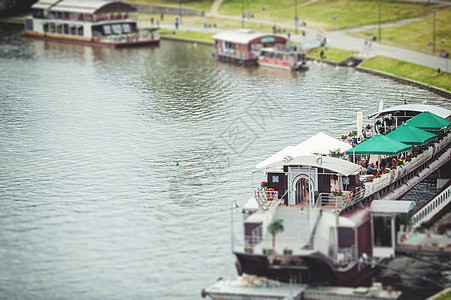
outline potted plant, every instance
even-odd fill
[[[275,238],[276,234],[277,234],[284,231],[283,220],[284,219],[277,219],[270,223],[267,228],[268,232],[272,234],[272,248],[275,249]]]
[[[247,245],[249,246],[245,246],[244,249],[245,253],[249,253],[250,254],[254,253],[254,246],[252,245]]]
[[[344,193],[340,190],[335,189],[333,192],[333,195],[338,196],[342,196],[343,194]]]
[[[287,247],[286,246],[283,250],[283,254],[286,255],[291,255],[293,252],[293,250]]]

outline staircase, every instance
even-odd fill
[[[277,253],[283,253],[283,249],[286,247],[293,250],[293,255],[300,251],[302,247],[309,243],[311,229],[309,225],[309,215],[313,212],[305,210],[300,210],[299,208],[279,207],[276,211],[272,220],[283,219],[284,231],[276,235],[276,249]],[[268,232],[264,239],[265,247],[272,248],[272,235]]]

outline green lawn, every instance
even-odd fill
[[[299,0],[297,3],[297,13],[300,18],[305,21],[310,28],[322,28],[327,30],[351,27],[378,23],[378,1],[372,0],[323,0],[313,1]],[[221,14],[240,16],[242,11],[254,14],[254,17],[259,19],[294,25],[294,20],[296,8],[294,1],[280,0],[282,1],[272,1],[269,5],[267,0],[244,1],[243,10],[241,0],[225,0],[219,9]],[[431,11],[431,7],[439,7],[442,5],[435,5],[424,3],[416,3],[386,0],[381,0],[381,22],[384,23],[409,18],[425,16]],[[336,20],[332,19],[335,14],[337,16]],[[265,11],[261,8],[265,6]]]
[[[219,13],[232,16],[241,16],[243,12],[248,12],[254,15],[255,19],[268,21],[290,25],[294,25],[294,18],[297,7],[297,15],[303,20],[307,22],[307,26],[311,28],[322,28],[327,30],[352,27],[378,23],[378,16],[379,8],[378,1],[372,0],[315,0],[311,1],[303,0],[297,0],[297,6],[295,1],[291,0],[280,0],[276,1],[258,0],[249,1],[239,0],[224,0],[219,9]],[[430,14],[433,9],[445,6],[441,4],[417,3],[400,1],[385,0],[381,0],[381,22],[385,23],[410,18],[422,17]],[[130,2],[138,2],[159,5],[165,5],[178,6],[182,2],[182,6],[204,10],[209,13],[213,0],[171,0],[127,0]],[[336,20],[332,19],[335,14],[337,16]]]
[[[326,2],[317,1],[302,8],[299,14],[302,19],[305,20],[309,27],[321,27],[326,30],[339,29],[378,23],[379,10],[378,1],[364,0],[334,0]],[[393,1],[381,1],[381,22],[385,23],[403,19],[424,16],[430,12],[431,4],[424,4],[404,3]],[[276,17],[282,17],[284,13],[289,15],[290,11],[280,11],[272,15]],[[333,19],[336,14],[336,20]]]
[[[399,27],[386,28],[382,29],[382,43],[411,49],[413,50],[432,54],[433,46],[428,45],[433,39],[433,16],[431,12],[431,15],[420,21]],[[437,11],[436,18],[436,51],[438,52],[444,49],[451,50],[451,9],[442,11]],[[367,38],[374,34],[377,36],[377,29],[375,30],[364,31],[353,35],[362,38]]]
[[[308,52],[307,56],[317,58],[321,58],[320,54],[322,50],[323,52],[324,50],[324,54],[323,58],[327,60],[336,62],[340,62],[354,54],[355,52],[351,51],[333,48],[325,47],[321,47],[316,49],[315,49]]]
[[[163,35],[163,33],[167,33],[168,32],[163,32],[162,31],[161,36],[168,36],[175,38],[186,39],[197,41],[209,42],[214,43],[214,41],[212,37],[216,34],[215,33],[205,32],[186,31],[184,30],[178,30],[176,31],[171,31],[170,34],[165,34]]]
[[[451,73],[442,72],[437,74],[437,70],[430,68],[386,57],[377,56],[367,60],[360,65],[363,67],[382,71],[402,77],[407,78],[445,89],[446,90],[451,91]]]
[[[12,18],[7,18],[3,19],[0,19],[0,22],[3,23],[8,23],[21,24],[25,24],[25,23],[24,19]]]
[[[183,7],[184,7],[203,10],[207,12],[209,11],[214,1],[215,0],[126,0],[126,2],[132,3],[136,3],[149,4],[156,5],[171,6],[180,7],[180,3],[183,9]]]

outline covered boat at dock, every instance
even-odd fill
[[[273,34],[259,33],[252,30],[244,29],[240,30],[234,30],[221,32],[213,36],[215,43],[215,50],[212,54],[217,60],[236,63],[236,64],[251,65],[257,64],[258,56],[262,48],[273,47],[277,45],[285,45],[288,39],[279,35]]]
[[[266,48],[262,49],[258,57],[258,66],[270,67],[293,71],[303,71],[308,70],[308,66],[306,64],[305,56],[305,52],[300,50],[294,46],[283,45],[279,45],[271,48]]]
[[[254,195],[243,208],[243,237],[233,236],[233,252],[237,259],[236,266],[239,274],[252,274],[282,281],[306,284],[316,284],[325,283],[329,285],[356,286],[375,271],[370,265],[361,262],[379,262],[390,259],[396,252],[395,229],[394,220],[399,215],[408,215],[413,206],[411,202],[390,202],[402,197],[410,189],[437,169],[451,160],[451,132],[447,128],[435,136],[424,136],[428,143],[414,150],[411,145],[378,135],[368,140],[372,142],[355,148],[334,138],[333,146],[328,146],[328,136],[312,138],[313,144],[306,141],[295,146],[288,146],[258,164],[256,172],[264,171],[264,181],[254,189]],[[394,156],[404,152],[402,163],[392,165],[377,176],[363,175],[361,164],[353,163],[353,153]],[[271,227],[274,222],[283,223],[283,230],[273,234]],[[332,157],[333,149],[348,153],[348,157]],[[384,147],[377,149],[373,142],[385,143]],[[386,205],[390,212],[388,216],[380,206]],[[435,142],[428,142],[433,137]],[[375,200],[379,205],[372,205]],[[371,149],[364,147],[373,145]]]
[[[122,1],[102,0],[95,0],[91,1],[83,0],[41,0],[32,5],[33,16],[25,18],[25,29],[23,35],[25,36],[78,44],[97,46],[103,46],[115,48],[124,47],[155,45],[159,45],[159,37],[154,31],[159,28],[149,28],[145,30],[139,30],[137,24],[137,18],[132,19],[130,13],[136,13],[137,9],[131,5]]]

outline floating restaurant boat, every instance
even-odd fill
[[[41,0],[32,5],[33,16],[25,18],[25,25],[24,36],[41,38],[45,39],[86,45],[111,47],[113,48],[139,46],[156,45],[160,44],[158,35],[154,31],[158,28],[150,28],[145,31],[139,31],[136,20],[131,19],[129,14],[137,11],[137,9],[129,4],[121,1],[99,0],[88,1],[86,0]]]
[[[279,35],[258,33],[252,30],[242,29],[240,30],[224,31],[213,36],[215,43],[215,49],[212,55],[218,60],[231,62],[239,64],[257,64],[258,56],[261,50],[265,48],[273,47],[277,45],[285,45],[288,39]]]
[[[295,71],[303,71],[308,70],[305,60],[305,51],[299,51],[296,47],[284,45],[279,45],[272,48],[265,48],[260,51],[258,58],[258,65],[261,66],[270,67],[288,70]]]
[[[264,171],[264,181],[254,189],[254,195],[243,207],[243,236],[232,233],[233,248],[238,274],[251,274],[285,282],[301,284],[321,284],[344,286],[356,286],[373,273],[374,269],[370,262],[381,262],[396,256],[396,228],[398,215],[408,215],[414,207],[414,203],[409,201],[396,201],[427,176],[451,160],[450,133],[451,121],[435,132],[438,136],[432,143],[426,138],[427,144],[415,147],[393,140],[393,145],[399,148],[382,150],[376,148],[379,139],[370,138],[355,147],[321,133],[296,146],[288,146],[257,165],[257,171]],[[404,152],[402,163],[389,165],[378,175],[361,175],[362,166],[352,161],[362,155],[361,148],[364,153],[371,155],[386,155],[387,159]],[[392,111],[394,116],[413,117],[429,107],[415,108],[415,114],[411,110],[412,106],[404,106]],[[444,209],[451,203],[451,193],[446,192],[439,205],[434,205],[430,212],[434,213]],[[331,156],[336,151],[348,153],[348,160]],[[439,109],[447,119],[451,117],[451,111]],[[389,114],[387,109],[382,114],[389,121]],[[373,147],[357,147],[365,144]],[[392,139],[384,137],[385,142]]]

